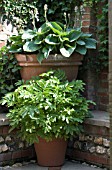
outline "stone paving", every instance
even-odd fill
[[[39,166],[34,162],[33,164],[33,160],[32,162],[27,163],[29,162],[24,163],[26,162],[22,163],[24,164],[20,163],[17,163],[12,166],[10,166],[0,167],[0,170],[106,170],[106,168],[102,168],[92,165],[91,165],[84,163],[81,164],[80,162],[72,161],[66,161],[64,165],[61,167],[51,167],[47,168],[49,167],[43,167]]]

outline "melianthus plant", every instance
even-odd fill
[[[88,115],[90,109],[88,109],[90,101],[85,99],[81,94],[81,92],[84,91],[84,83],[80,80],[73,80],[72,82],[68,82],[65,77],[62,71],[58,71],[52,70],[42,74],[38,77],[34,79],[29,81],[25,84],[18,87],[14,92],[6,94],[2,101],[2,105],[6,104],[9,108],[9,112],[7,115],[10,121],[11,129],[12,130],[16,128],[23,139],[31,143],[38,141],[38,137],[41,137],[47,140],[51,140],[54,138],[63,138],[67,139],[76,134],[78,134],[83,130],[81,125],[85,119]]]

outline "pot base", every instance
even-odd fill
[[[59,167],[63,165],[65,160],[65,156],[67,145],[67,141],[66,141],[63,139],[54,139],[51,141],[47,142],[46,140],[39,138],[39,143],[34,143],[35,150],[37,155],[37,161],[38,165],[46,167]]]

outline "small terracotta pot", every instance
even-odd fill
[[[35,150],[37,155],[37,161],[40,166],[52,167],[52,166],[56,167],[54,166],[60,166],[64,164],[65,156],[67,145],[67,141],[66,141],[63,139],[54,139],[51,141],[47,142],[45,139],[39,138],[39,143],[34,143]]]
[[[77,53],[75,53],[70,57],[68,58],[58,54],[59,55],[49,55],[49,57],[48,58],[43,60],[41,64],[37,61],[37,55],[33,54],[28,55],[24,54],[16,54],[16,59],[18,60],[18,64],[22,67],[21,71],[20,71],[22,79],[26,81],[27,80],[31,79],[32,76],[36,76],[42,73],[47,71],[52,68],[53,69],[61,69],[65,71],[66,75],[68,80],[71,81],[77,77],[78,69],[79,65],[83,64],[81,62],[81,61],[83,58],[83,56]]]

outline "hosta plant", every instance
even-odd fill
[[[25,52],[32,53],[37,53],[37,60],[41,63],[43,59],[47,59],[50,53],[55,54],[61,54],[65,57],[69,57],[75,52],[85,55],[87,51],[87,49],[95,49],[96,47],[96,40],[92,38],[92,34],[90,34],[84,33],[79,30],[75,29],[71,29],[65,28],[63,24],[58,22],[51,22],[47,21],[38,29],[31,30],[29,29],[17,35],[10,37],[9,47],[8,47],[10,52],[13,53],[27,53]]]
[[[52,22],[54,21],[49,22],[47,18],[47,13],[48,7],[47,9],[47,4],[45,4],[44,7],[45,14],[44,15],[46,21],[40,28],[36,28],[35,24],[34,23],[34,28],[33,30],[29,29],[15,36],[10,37],[9,46],[9,51],[13,53],[21,53],[25,52],[32,53],[37,53],[37,60],[41,63],[43,59],[47,59],[50,53],[55,54],[60,54],[60,53],[65,57],[69,57],[71,56],[73,52],[77,52],[83,55],[85,55],[87,51],[87,49],[95,49],[96,47],[96,40],[90,37],[93,35],[82,33],[79,28],[79,30],[72,28],[68,28],[68,26],[67,24],[63,25],[62,23],[58,22]]]
[[[38,137],[41,137],[47,140],[52,140],[52,138],[63,138],[67,139],[76,134],[80,133],[82,129],[81,125],[89,113],[88,108],[90,101],[86,100],[81,94],[84,89],[84,84],[82,81],[78,80],[70,82],[66,80],[63,72],[59,70],[55,71],[52,70],[42,74],[38,77],[25,83],[17,88],[14,92],[9,93],[4,96],[2,101],[2,105],[6,104],[9,108],[9,112],[7,115],[10,121],[10,125],[12,126],[11,130],[16,128],[20,134],[22,138],[31,143],[38,141]]]

